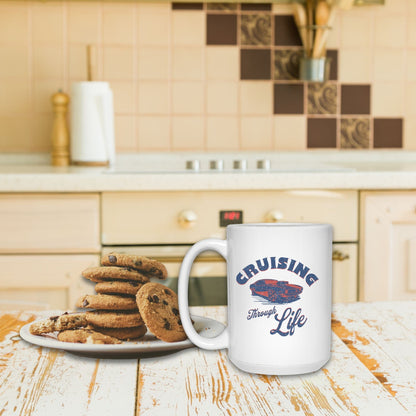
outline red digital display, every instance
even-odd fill
[[[227,225],[234,224],[241,224],[243,221],[243,211],[239,210],[223,210],[225,211],[220,211],[220,227],[226,227]]]

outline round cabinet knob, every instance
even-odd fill
[[[279,222],[280,221],[284,218],[283,213],[277,210],[272,210],[268,212],[265,217],[266,222],[273,223]]]
[[[178,218],[179,225],[183,228],[189,228],[194,227],[196,223],[198,218],[197,214],[194,211],[190,210],[185,210],[181,212],[180,211]]]

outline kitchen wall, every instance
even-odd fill
[[[121,152],[195,150],[298,150],[310,148],[395,148],[416,149],[416,0],[386,0],[386,6],[359,7],[338,13],[328,44],[329,55],[332,59],[331,79],[325,84],[309,84],[297,81],[300,45],[289,5],[225,5],[80,1],[74,2],[0,1],[0,152],[49,152],[52,120],[50,97],[59,87],[68,92],[72,82],[86,80],[86,44],[97,45],[96,66],[98,79],[110,82],[115,95],[115,118],[117,150]]]

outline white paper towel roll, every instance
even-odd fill
[[[110,87],[107,82],[102,82],[91,81],[87,82],[72,83],[71,94],[71,158],[74,164],[94,164],[98,165],[113,164],[115,157],[114,121],[113,100],[113,95]]]

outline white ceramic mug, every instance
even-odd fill
[[[227,240],[211,239],[202,240],[193,245],[184,257],[179,276],[178,290],[180,315],[187,336],[198,347],[211,350],[227,348],[230,361],[239,368],[250,373],[281,375],[309,373],[320,369],[330,358],[331,337],[332,273],[332,226],[327,224],[297,223],[280,223],[276,224],[244,224],[227,226]],[[228,327],[216,338],[204,338],[195,331],[189,318],[188,291],[189,274],[194,260],[200,253],[207,250],[216,251],[227,260],[228,309]]]

